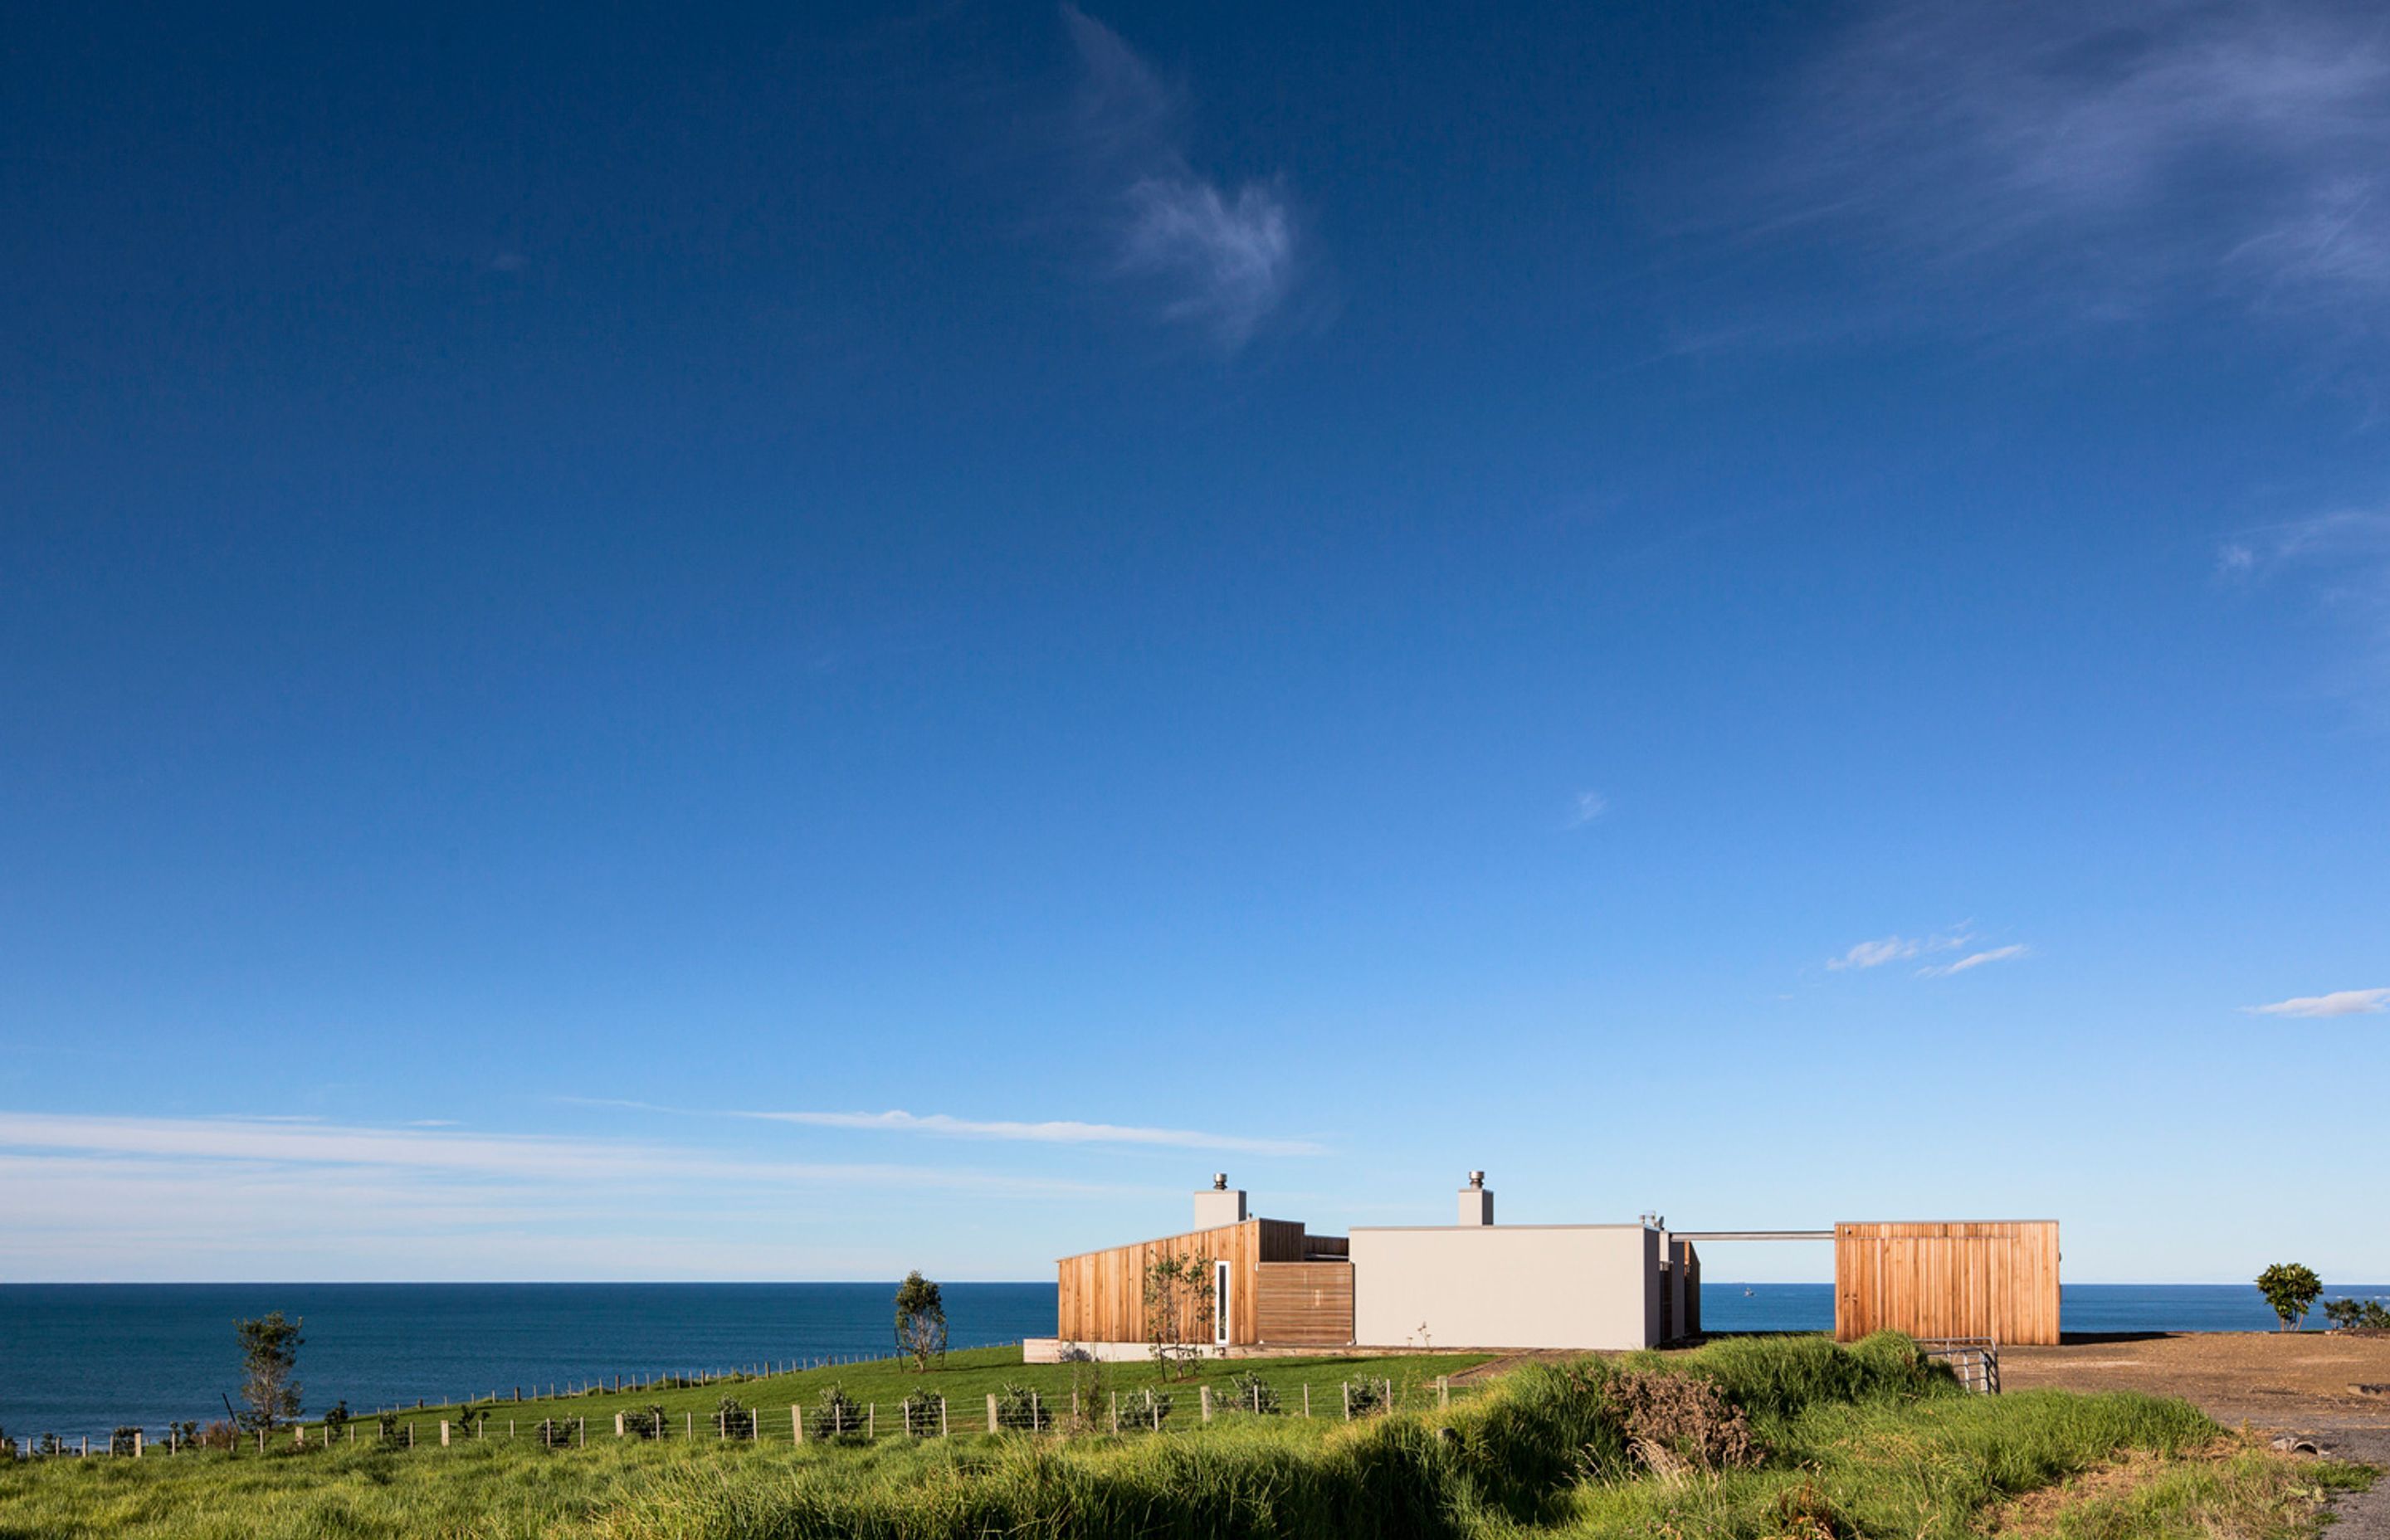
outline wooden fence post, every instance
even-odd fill
[[[800,1445],[803,1443],[803,1431],[801,1406],[792,1404],[790,1409],[791,1414],[793,1443]]]
[[[1440,1409],[1448,1407],[1449,1376],[1439,1376],[1438,1384],[1439,1405]]]
[[[1343,1405],[1343,1418],[1350,1422],[1352,1415],[1350,1389],[1350,1381],[1344,1381],[1342,1386]]]
[[[625,1437],[625,1418],[623,1412],[619,1411],[614,1414],[614,1433],[618,1440]]]
[[[1310,1392],[1308,1382],[1304,1381],[1302,1386],[1303,1395],[1303,1416],[1306,1418],[1311,1418],[1311,1409]]]
[[[1119,1397],[1117,1392],[1111,1392],[1111,1398],[1110,1431],[1116,1436],[1119,1431]]]
[[[876,1402],[867,1404],[867,1442],[876,1441]]]
[[[144,1435],[142,1431],[136,1429],[134,1435],[133,1445],[133,1456],[137,1459],[143,1457],[144,1450]]]
[[[1207,1423],[1212,1419],[1212,1401],[1209,1384],[1199,1387],[1201,1420]]]
[[[989,1393],[986,1398],[988,1431],[992,1433],[999,1432],[997,1396],[994,1393]]]
[[[947,1397],[941,1393],[939,1397],[940,1423],[940,1435],[943,1439],[948,1436]]]
[[[448,1419],[443,1418],[439,1421],[441,1447],[449,1447],[451,1441],[450,1432],[450,1423]]]

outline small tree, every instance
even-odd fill
[[[1214,1336],[1215,1305],[1212,1261],[1192,1255],[1171,1255],[1150,1263],[1142,1279],[1148,1344],[1165,1379],[1193,1374],[1201,1345]]]
[[[894,1326],[896,1341],[900,1351],[913,1357],[917,1371],[925,1373],[933,1356],[943,1363],[948,1341],[947,1323],[940,1286],[915,1269],[908,1274],[896,1292]]]
[[[303,1341],[301,1331],[304,1319],[289,1319],[278,1310],[263,1317],[235,1322],[243,1357],[242,1406],[237,1418],[243,1431],[268,1431],[301,1416],[302,1389],[295,1379],[297,1351]]]
[[[2268,1267],[2255,1282],[2281,1322],[2281,1329],[2294,1330],[2323,1291],[2322,1282],[2311,1269],[2303,1264],[2274,1264]]]

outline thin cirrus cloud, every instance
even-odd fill
[[[2326,668],[2348,698],[2375,712],[2390,710],[2390,511],[2358,507],[2242,530],[2217,545],[2216,570],[2229,587],[2295,593],[2330,619],[2349,648],[2339,666]]]
[[[1875,276],[1886,282],[1962,285],[1977,315],[2000,297],[2057,302],[2083,319],[2142,314],[2159,305],[2229,298],[2255,311],[2319,310],[2369,327],[2390,285],[2390,41],[2373,6],[2180,0],[2131,7],[2034,0],[2010,5],[1947,5],[1895,0],[1865,11],[1800,76],[1767,128],[1776,146],[1758,186],[1734,189],[1759,228],[1842,232],[1880,261]]]
[[[2270,1004],[2241,1007],[2246,1014],[2294,1018],[2326,1018],[2390,1012],[2390,987],[2336,992],[2318,996],[2294,997]]]
[[[958,1169],[886,1164],[794,1162],[642,1141],[366,1126],[265,1117],[140,1117],[0,1111],[0,1220],[14,1277],[32,1279],[508,1277],[881,1277],[901,1259],[886,1236],[802,1228],[759,1237],[754,1213],[850,1212],[857,1189],[872,1190],[875,1209],[912,1200],[905,1193],[962,1192],[980,1203],[1123,1193],[1119,1187]]]
[[[1199,336],[1227,353],[1240,352],[1274,320],[1284,317],[1306,266],[1307,244],[1296,206],[1282,177],[1246,180],[1232,187],[1196,170],[1188,156],[1187,104],[1114,30],[1067,3],[1060,13],[1083,70],[1074,125],[1075,148],[1092,180],[1106,261],[1114,276],[1150,300],[1160,319]]]
[[[2030,955],[2024,944],[2011,944],[1970,954],[1947,964],[1925,966],[1916,971],[1921,978],[1941,978],[1966,972],[1989,964],[2021,958]]]
[[[1600,819],[1611,810],[1608,800],[1598,790],[1585,789],[1577,792],[1571,800],[1564,826],[1570,829],[1581,828]]]
[[[1966,932],[1959,931],[1908,938],[1897,934],[1855,943],[1844,953],[1826,961],[1828,970],[1864,970],[1933,953],[1958,949],[1972,938]]]
[[[337,1168],[436,1174],[454,1179],[541,1180],[562,1177],[633,1182],[732,1181],[763,1186],[844,1184],[955,1188],[1010,1187],[1041,1192],[1096,1189],[964,1170],[747,1159],[649,1142],[482,1133],[459,1134],[418,1125],[390,1128],[282,1119],[269,1115],[195,1118],[141,1117],[0,1111],[0,1151],[236,1164],[255,1169]]]
[[[924,1135],[948,1138],[1067,1145],[1104,1144],[1213,1150],[1279,1156],[1306,1156],[1326,1153],[1324,1146],[1309,1140],[1242,1136],[1181,1129],[1061,1120],[1032,1121],[963,1119],[944,1113],[918,1114],[906,1111],[695,1110],[633,1101],[592,1098],[565,1098],[582,1105],[619,1108],[696,1117],[713,1117],[855,1131]]]

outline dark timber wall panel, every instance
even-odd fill
[[[1921,1338],[1980,1337],[2005,1343],[2054,1344],[2060,1341],[2059,1231],[2055,1221],[1841,1223],[1835,1226],[1836,1339],[1848,1342],[1879,1329],[1895,1329]]]
[[[1354,1328],[1353,1267],[1345,1262],[1265,1262],[1257,1268],[1258,1337],[1263,1343],[1308,1346],[1335,1346],[1352,1343]]]

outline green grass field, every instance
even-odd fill
[[[607,1537],[611,1540],[971,1539],[995,1534],[1066,1540],[1424,1536],[1428,1540],[1580,1540],[1625,1535],[1730,1540],[1922,1540],[1974,1534],[2001,1503],[2136,1454],[2143,1480],[2061,1508],[2043,1532],[2089,1540],[2273,1540],[2311,1534],[2314,1495],[2363,1472],[2239,1448],[2188,1404],[2131,1395],[1970,1397],[1920,1361],[1905,1340],[1882,1337],[1846,1350],[1817,1339],[1744,1340],[1681,1353],[1525,1368],[1441,1406],[1431,1387],[1468,1359],[1281,1360],[1208,1366],[1210,1381],[1258,1367],[1290,1412],[1305,1380],[1319,1389],[1365,1373],[1407,1388],[1408,1409],[1347,1423],[1339,1415],[1196,1418],[1185,1385],[1165,1433],[883,1438],[869,1444],[613,1439],[612,1411],[655,1399],[702,1420],[725,1390],[770,1411],[812,1403],[833,1378],[856,1400],[889,1406],[922,1380],[896,1366],[856,1366],[639,1397],[587,1396],[512,1407],[519,1427],[552,1412],[588,1417],[589,1446],[547,1449],[524,1437],[396,1449],[360,1444],[266,1455],[38,1460],[0,1469],[0,1540],[137,1537]],[[1608,1386],[1621,1365],[1706,1378],[1745,1416],[1767,1453],[1757,1469],[1690,1468],[1631,1444]],[[1025,1367],[992,1353],[961,1354],[928,1378],[958,1409],[1011,1380],[1067,1397],[1073,1367]],[[1101,1393],[1153,1383],[1152,1367],[1105,1366]],[[1083,1399],[1093,1396],[1091,1367],[1077,1366]]]
[[[1177,1395],[1174,1421],[1195,1417],[1199,1386],[1212,1386],[1226,1409],[1227,1384],[1240,1376],[1254,1374],[1280,1394],[1285,1410],[1300,1415],[1304,1384],[1310,1385],[1317,1417],[1342,1416],[1339,1388],[1347,1379],[1390,1380],[1398,1405],[1415,1410],[1437,1400],[1436,1380],[1484,1363],[1485,1354],[1425,1354],[1385,1357],[1332,1356],[1200,1361],[1190,1379],[1166,1382],[1151,1361],[1100,1365],[1024,1365],[1016,1347],[953,1352],[925,1372],[917,1372],[909,1360],[889,1359],[764,1376],[726,1378],[702,1384],[617,1392],[607,1391],[481,1404],[490,1414],[482,1426],[482,1439],[527,1438],[543,1419],[585,1420],[589,1441],[612,1440],[613,1415],[662,1405],[672,1439],[717,1437],[713,1419],[725,1394],[759,1412],[757,1431],[762,1442],[793,1443],[790,1405],[804,1407],[810,1425],[815,1405],[832,1384],[862,1406],[877,1406],[889,1432],[899,1427],[895,1410],[906,1396],[924,1390],[947,1399],[949,1427],[954,1434],[986,1431],[985,1396],[1016,1385],[1034,1388],[1047,1406],[1066,1411],[1074,1388],[1086,1415],[1148,1387]],[[456,1420],[461,1408],[451,1404],[399,1412],[400,1429],[412,1428],[417,1449],[437,1444],[440,1420]],[[377,1436],[377,1422],[369,1416],[353,1419],[342,1444],[365,1444]],[[303,1424],[311,1445],[322,1438],[321,1422]],[[290,1441],[287,1432],[275,1440],[274,1449]]]

